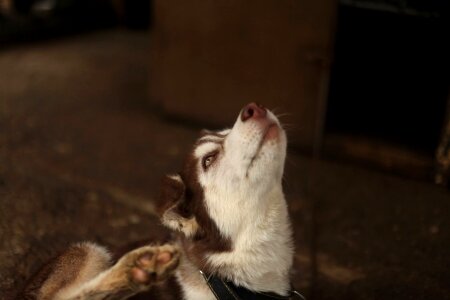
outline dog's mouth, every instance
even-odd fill
[[[261,139],[259,140],[257,149],[256,149],[255,153],[252,157],[246,171],[246,177],[248,177],[249,171],[253,166],[255,162],[260,155],[262,149],[266,143],[272,140],[275,140],[279,135],[281,130],[280,126],[276,123],[272,122],[265,126],[263,130],[263,134],[261,135]]]
[[[279,125],[274,122],[272,123],[270,123],[265,129],[261,143],[259,148],[261,148],[264,143],[270,140],[273,140],[277,138],[281,129]]]

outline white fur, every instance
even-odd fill
[[[185,299],[208,300],[216,300],[215,296],[212,293],[207,285],[205,284],[204,279],[197,268],[187,259],[182,259],[179,267],[176,273],[176,275],[178,282],[182,283],[181,286],[183,294]]]
[[[179,174],[175,174],[173,175],[169,175],[170,178],[181,183],[183,182]]]
[[[111,255],[106,248],[91,242],[84,242],[77,245],[86,251],[87,255],[86,261],[83,262],[83,266],[80,270],[77,276],[77,280],[72,283],[58,292],[54,297],[55,300],[59,300],[76,299],[87,286],[96,286],[101,279],[108,275],[107,269],[110,267],[111,261]],[[43,292],[45,285],[42,289]]]
[[[201,144],[195,149],[194,154],[197,157],[202,157],[207,154],[217,149],[218,148],[218,144],[214,142],[209,142]]]
[[[239,117],[231,130],[221,131],[227,135],[224,139],[210,136],[203,137],[204,142],[199,145],[194,154],[201,161],[202,156],[218,150],[217,158],[205,172],[199,162],[198,169],[199,181],[204,190],[205,202],[210,216],[224,236],[231,240],[233,248],[231,252],[209,254],[208,261],[221,275],[237,284],[256,291],[270,291],[286,295],[290,287],[288,274],[293,262],[293,253],[292,234],[281,183],[286,152],[286,136],[277,119],[271,112],[267,111],[267,120],[250,119],[244,122]],[[186,299],[214,299],[212,294],[187,281],[180,280]],[[278,125],[278,132],[275,138],[263,141],[268,127],[271,123]],[[223,141],[222,145],[216,141]]]

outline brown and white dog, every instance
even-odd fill
[[[196,142],[180,173],[164,177],[160,196],[164,204],[161,210],[162,223],[177,233],[173,243],[160,246],[146,246],[127,253],[111,267],[111,257],[103,247],[88,243],[72,246],[33,279],[25,290],[23,297],[27,299],[125,299],[147,290],[153,293],[142,299],[154,299],[156,290],[162,298],[194,300],[216,299],[201,273],[212,274],[235,285],[257,292],[269,292],[285,296],[290,292],[289,272],[293,262],[293,248],[291,228],[287,207],[282,189],[282,180],[287,142],[285,133],[275,115],[260,105],[250,103],[242,109],[233,127],[219,132],[204,131]],[[169,282],[177,284],[180,294],[173,293],[176,289],[167,289]]]

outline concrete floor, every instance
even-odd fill
[[[0,53],[0,299],[9,299],[41,264],[70,243],[85,240],[94,240],[112,247],[148,237],[162,238],[166,233],[155,217],[153,205],[160,176],[178,170],[184,154],[200,130],[188,124],[167,121],[147,102],[149,45],[147,33],[112,30],[6,49]],[[293,284],[313,299],[450,299],[450,220],[450,193],[428,183],[413,181],[335,162],[311,160],[296,153],[290,153],[286,165],[285,187],[294,224],[297,251],[293,273]]]

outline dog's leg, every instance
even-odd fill
[[[82,243],[70,247],[63,253],[45,266],[30,281],[18,299],[37,300],[70,300],[125,299],[139,292],[149,289],[152,285],[169,277],[178,264],[179,258],[179,252],[174,246],[168,245],[142,247],[127,253],[112,267],[111,258],[106,249],[93,243]]]
[[[124,256],[112,267],[104,271],[94,278],[80,286],[69,287],[59,292],[54,299],[63,300],[82,300],[125,299],[140,292],[147,290],[154,284],[167,279],[178,265],[179,259],[179,252],[174,246],[168,245],[160,246],[148,246],[142,247],[128,253]]]
[[[106,249],[93,243],[86,242],[70,246],[61,254],[42,267],[38,273],[33,276],[17,299],[37,300],[48,300],[53,299],[60,291],[70,287],[80,286],[84,283],[90,281],[104,271],[111,267],[111,256]]]

